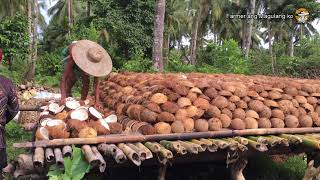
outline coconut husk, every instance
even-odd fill
[[[258,121],[255,119],[251,117],[246,117],[244,120],[245,126],[246,124],[246,129],[257,129],[258,127]]]
[[[258,123],[258,127],[261,128],[271,128],[272,126],[272,125],[269,119],[265,118],[259,118]]]
[[[185,132],[192,132],[194,129],[194,120],[191,118],[186,118],[182,120],[182,122],[184,126]]]
[[[246,125],[244,121],[240,119],[236,118],[234,119],[232,119],[230,126],[232,129],[237,130],[242,130],[246,128]]]
[[[246,112],[242,109],[238,108],[234,110],[236,111],[233,112],[233,116],[231,117],[235,118],[238,118],[244,120],[246,116]]]
[[[232,112],[228,109],[224,108],[225,109],[222,109],[221,113],[228,115],[229,117],[230,118],[231,118],[232,120],[233,116]]]
[[[156,133],[159,134],[170,134],[171,132],[171,128],[170,124],[164,122],[161,122],[157,123],[154,125]]]
[[[177,103],[180,108],[183,108],[191,105],[192,104],[190,99],[183,97],[182,97],[178,99]]]
[[[36,132],[36,140],[49,140],[49,131],[44,127],[39,127]]]
[[[272,113],[272,117],[274,118],[278,118],[284,120],[285,116],[283,112],[284,111],[282,111],[279,109],[274,109],[270,112]]]
[[[312,127],[313,123],[312,117],[307,115],[303,115],[299,117],[299,123],[300,127]]]
[[[231,123],[231,119],[228,115],[224,114],[221,114],[220,116],[220,120],[222,124],[222,128],[228,128],[229,127]]]
[[[165,95],[161,93],[157,93],[153,95],[150,99],[150,101],[155,103],[158,104],[162,104],[168,101],[168,97]]]
[[[215,117],[220,117],[221,113],[221,111],[216,106],[210,105],[206,111],[205,114],[208,115],[206,116],[210,118]]]
[[[105,135],[110,134],[110,128],[107,122],[106,122],[102,119],[97,120],[99,121],[91,120],[88,122],[88,127],[90,127],[94,129],[97,133],[99,135]],[[80,129],[79,133],[81,131]]]
[[[195,119],[194,127],[197,132],[207,132],[209,129],[209,125],[207,120],[203,119],[197,119],[196,121]]]
[[[172,123],[171,126],[172,133],[181,133],[185,132],[185,128],[183,122],[181,121],[176,121]]]
[[[256,112],[252,110],[247,110],[246,113],[245,117],[251,117],[249,118],[259,119],[259,114]]]
[[[209,130],[212,131],[218,131],[222,129],[222,121],[221,123],[220,119],[216,118],[212,118],[208,120]]]
[[[221,109],[227,107],[229,102],[228,101],[225,97],[221,96],[218,96],[210,103]]]
[[[82,129],[79,131],[78,137],[81,138],[90,138],[97,137],[97,131],[94,129],[90,127],[86,127]]]
[[[140,115],[140,119],[145,122],[154,123],[156,122],[158,114],[148,109],[143,109]]]
[[[164,103],[160,106],[162,110],[173,114],[177,112],[176,111],[180,110],[179,109],[179,107],[176,103],[168,101]]]
[[[158,114],[157,119],[158,122],[174,122],[176,120],[174,115],[170,113],[166,112],[160,112],[162,113]]]
[[[286,127],[291,128],[295,128],[299,127],[299,122],[298,118],[292,115],[286,115],[285,118],[285,123]]]

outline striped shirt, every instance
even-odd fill
[[[19,107],[18,98],[16,94],[15,88],[11,80],[2,76],[0,76],[0,126],[0,148],[4,148],[6,147],[5,136],[5,125],[11,120],[15,117],[19,110]]]

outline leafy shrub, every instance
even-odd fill
[[[121,69],[122,70],[137,72],[150,72],[154,71],[152,67],[152,60],[147,58],[144,58],[142,54],[142,52],[138,53],[136,53],[132,59],[124,63]]]
[[[29,137],[30,135],[30,133],[26,132],[19,124],[14,121],[10,121],[5,127],[6,131],[5,134],[6,132],[6,138],[20,138],[24,139]]]
[[[90,172],[91,167],[86,160],[83,153],[81,149],[74,146],[72,148],[72,156],[70,157],[65,157],[64,160],[64,170],[59,169],[55,164],[51,166],[47,175],[49,178],[49,180],[61,180],[59,179],[68,180],[82,180],[86,173]]]
[[[199,59],[200,63],[205,63],[212,66],[220,71],[224,73],[240,73],[245,74],[249,72],[249,67],[248,63],[243,57],[243,55],[241,51],[238,47],[238,43],[235,41],[231,39],[232,40],[225,40],[221,45],[211,42],[210,42],[203,48],[200,51]]]
[[[57,53],[48,53],[46,52],[38,58],[36,66],[38,66],[37,67],[36,71],[38,75],[47,76],[53,76],[63,71],[63,62],[61,62],[63,57]]]

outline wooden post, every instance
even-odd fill
[[[64,166],[64,161],[61,149],[59,148],[54,148],[54,155],[56,160],[56,164],[59,168],[63,168]]]

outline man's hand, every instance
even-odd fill
[[[103,106],[98,102],[96,102],[94,106],[96,109],[103,110]]]
[[[66,98],[61,98],[59,106],[60,105],[61,107],[61,105],[65,105],[66,102]]]

